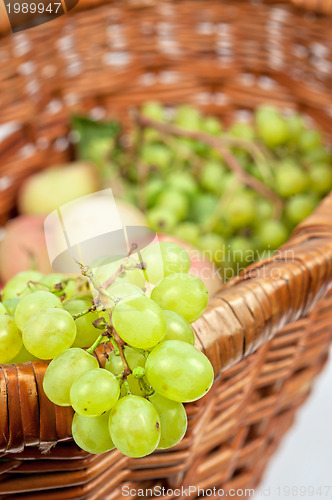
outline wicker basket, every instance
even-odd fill
[[[266,261],[234,280],[212,299],[204,316],[195,323],[196,345],[207,354],[214,366],[216,377],[212,390],[199,402],[186,405],[189,418],[189,428],[185,439],[174,449],[140,459],[130,459],[115,451],[94,457],[80,450],[70,440],[72,409],[53,406],[42,392],[42,380],[47,363],[39,362],[0,366],[0,474],[0,499],[121,499],[121,487],[145,488],[160,485],[208,488],[253,488],[258,484],[269,457],[292,424],[297,409],[308,397],[314,378],[324,366],[332,333],[332,294],[327,293],[332,283],[332,198],[331,194],[307,220],[296,229],[291,239],[284,247],[281,261]],[[330,19],[306,14],[289,5],[256,5],[243,2],[178,0],[101,4],[95,1],[90,7],[81,1],[80,9],[46,25],[2,39],[0,51],[1,121],[15,123],[6,139],[0,143],[0,210],[1,220],[6,221],[15,208],[15,199],[20,182],[31,172],[71,158],[67,138],[70,114],[75,111],[124,116],[129,107],[152,97],[166,103],[192,102],[229,122],[240,109],[252,110],[259,103],[268,101],[286,108],[296,108],[312,116],[330,141],[332,134],[332,36]]]

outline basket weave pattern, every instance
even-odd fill
[[[217,378],[210,393],[199,402],[187,405],[189,428],[185,439],[174,449],[140,459],[128,459],[116,451],[100,456],[90,456],[70,442],[71,410],[53,406],[41,391],[46,362],[0,366],[0,451],[6,460],[0,463],[0,499],[34,499],[47,498],[121,499],[121,486],[146,487],[159,484],[232,488],[248,488],[257,486],[268,458],[293,421],[296,410],[307,397],[315,377],[323,367],[332,335],[331,315],[332,295],[328,293],[332,282],[332,198],[330,194],[314,214],[300,225],[284,248],[281,261],[265,261],[232,282],[212,299],[203,317],[195,323],[196,346],[204,351],[212,362]],[[75,111],[126,118],[129,107],[153,98],[168,104],[191,102],[229,122],[242,110],[252,111],[259,103],[268,101],[285,108],[298,109],[311,115],[326,134],[327,141],[332,138],[332,35],[329,18],[316,20],[289,6],[253,5],[241,1],[233,2],[184,0],[176,2],[151,2],[146,5],[122,2],[71,13],[56,21],[21,34],[4,38],[0,50],[1,122],[15,121],[16,127],[0,145],[0,218],[5,221],[13,210],[19,185],[29,173],[72,158],[67,138],[70,114]],[[58,442],[48,453],[40,453],[38,445],[45,451]]]

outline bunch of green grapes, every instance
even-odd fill
[[[18,288],[12,285],[12,279],[3,290],[4,309],[8,300],[17,300],[15,320],[4,310],[2,315],[15,329],[19,350],[23,340],[25,348],[31,355],[44,359],[53,358],[45,373],[43,384],[45,393],[53,403],[62,406],[72,406],[75,412],[72,425],[72,437],[80,447],[90,453],[103,453],[116,447],[124,454],[134,458],[151,454],[156,449],[173,448],[183,437],[187,428],[187,418],[183,403],[194,401],[205,395],[213,383],[214,375],[211,363],[205,355],[194,347],[195,339],[190,324],[200,317],[207,306],[208,292],[202,281],[189,273],[191,264],[189,254],[178,244],[165,241],[149,245],[141,253],[129,256],[116,263],[101,259],[90,267],[82,268],[82,273],[89,281],[91,291],[73,290],[72,295],[59,297],[50,291],[37,290],[40,283],[51,280],[53,275],[43,278],[35,276],[32,290],[24,288],[23,298],[17,298]],[[104,349],[105,367],[101,368],[93,354],[96,348],[107,339],[112,347],[110,354]],[[15,336],[7,326],[8,336]]]
[[[138,157],[134,168],[132,150],[122,152],[119,172],[123,174],[123,198],[139,206],[146,212],[149,225],[158,232],[168,233],[185,240],[201,250],[220,267],[245,266],[265,255],[267,250],[275,250],[287,240],[294,227],[311,213],[320,201],[332,188],[332,169],[331,152],[324,146],[321,134],[307,125],[304,117],[297,113],[287,117],[272,107],[264,106],[257,109],[250,123],[235,122],[226,130],[218,118],[202,115],[195,107],[183,106],[170,110],[157,103],[147,103],[141,110],[142,117],[179,128],[184,134],[160,132],[156,126],[145,126],[133,133],[134,149]],[[200,140],[185,137],[185,133],[193,131],[207,134],[222,141],[246,173],[258,180],[270,189],[280,201],[278,211],[272,198],[244,184],[220,153]]]

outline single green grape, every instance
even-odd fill
[[[307,191],[309,182],[308,174],[298,165],[292,160],[288,159],[281,162],[277,167],[275,174],[275,187],[277,192],[280,196],[284,198],[288,198],[296,194],[299,194]]]
[[[43,385],[44,391],[47,397],[55,404],[62,406],[70,406],[70,390],[72,385],[79,376],[88,371],[99,367],[97,359],[82,349],[78,348],[70,348],[61,353],[52,360],[47,368],[44,376]]]
[[[297,195],[293,197],[288,200],[285,208],[285,212],[288,219],[292,224],[297,224],[310,215],[318,204],[318,200],[316,196],[310,193]]]
[[[12,298],[4,300],[2,304],[6,309],[9,315],[14,317],[17,306],[21,299],[17,297],[18,298]]]
[[[198,186],[196,181],[192,175],[192,174],[186,171],[179,171],[174,175],[167,179],[167,187],[173,188],[186,194],[187,196],[192,197],[196,195],[198,190]],[[164,182],[163,185],[164,187]]]
[[[149,143],[144,145],[141,149],[141,158],[143,162],[150,166],[163,170],[167,169],[171,163],[173,155],[173,152],[169,148],[162,144],[154,143]]]
[[[97,416],[109,410],[115,405],[119,398],[120,392],[120,386],[118,381],[114,375],[109,371],[101,368],[94,368],[94,369],[87,371],[82,374],[75,380],[70,389],[70,398],[71,404],[74,410],[81,415],[90,416]]]
[[[197,224],[192,222],[186,221],[185,222],[179,223],[174,229],[172,233],[175,236],[189,243],[194,246],[197,246],[197,242],[200,234],[200,230]]]
[[[13,358],[19,353],[22,347],[22,338],[21,334],[12,317],[5,314],[1,314],[0,317],[0,364],[9,362]]]
[[[202,251],[203,255],[207,256],[210,260],[220,266],[222,264],[224,256],[224,251],[226,244],[225,239],[221,236],[215,233],[208,233],[200,236],[200,237],[197,243],[198,248]]]
[[[320,133],[316,130],[304,130],[300,136],[299,138],[298,145],[300,151],[304,154],[308,153],[316,149],[317,148],[321,147],[322,143],[322,138]]]
[[[254,260],[254,250],[253,245],[251,240],[242,236],[235,236],[230,240],[229,244],[228,261],[230,264],[234,263],[238,263],[242,264],[246,266]]]
[[[202,188],[212,193],[219,195],[222,191],[222,185],[224,181],[225,172],[225,168],[223,164],[219,161],[215,160],[216,161],[210,161],[203,165],[202,169],[201,169],[199,177]]]
[[[202,118],[200,113],[198,109],[192,106],[182,105],[177,108],[175,114],[174,119],[174,123],[182,128],[189,130],[200,130],[201,128]]]
[[[200,279],[193,275],[181,273],[175,273],[164,278],[153,290],[151,294],[151,299],[157,303],[163,310],[172,310],[185,318],[187,322],[191,323],[197,319],[203,314],[208,302],[208,292],[206,287]]]
[[[190,344],[193,345],[195,344],[195,337],[192,329],[185,319],[174,311],[166,310],[162,310],[166,321],[166,333],[163,341],[170,340],[181,340]]]
[[[142,259],[146,266],[146,273],[148,281],[154,284],[158,283],[162,278],[176,272],[181,272],[185,273],[189,272],[191,265],[190,257],[187,251],[179,244],[165,241],[154,243],[145,248],[141,253]]]
[[[88,453],[97,454],[104,453],[113,450],[115,447],[110,435],[108,427],[108,424],[110,412],[94,417],[88,417],[75,413],[72,424],[72,436],[77,445]]]
[[[281,221],[275,220],[271,220],[263,222],[258,231],[257,236],[260,243],[263,248],[270,249],[268,248],[275,249],[282,245],[286,241],[288,237],[288,231],[285,225]]]
[[[130,283],[124,282],[118,282],[108,288],[108,292],[116,299],[115,302],[116,303],[119,301],[125,301],[135,297],[144,295],[142,289],[137,286]]]
[[[15,321],[19,329],[22,330],[31,316],[33,316],[36,312],[41,311],[48,308],[58,308],[62,309],[63,307],[60,299],[51,293],[46,291],[36,291],[22,298],[17,306],[15,313]]]
[[[218,197],[211,193],[199,193],[192,201],[189,216],[190,214],[190,220],[197,222],[201,224],[205,224],[210,218],[214,213],[217,207],[219,201]]]
[[[82,348],[91,346],[95,341],[101,332],[93,326],[93,322],[98,319],[99,315],[95,312],[90,312],[75,320],[77,332],[74,342],[73,341],[72,347],[78,347]],[[64,302],[63,307],[67,311],[73,316],[87,310],[91,307],[91,303],[89,300],[81,299],[76,299]]]
[[[24,294],[30,293],[32,290],[27,287],[28,282],[31,281],[38,282],[42,278],[42,274],[36,271],[24,271],[19,273],[6,283],[2,291],[2,297],[3,301],[9,299],[16,298],[20,295],[20,299]]]
[[[11,364],[21,364],[30,361],[38,360],[39,359],[28,352],[24,345],[22,345],[22,347],[18,354],[8,362]]]
[[[188,212],[189,208],[189,202],[187,196],[182,192],[174,189],[174,190],[167,189],[167,190],[162,191],[157,200],[157,205],[160,207],[164,207],[169,210],[175,214],[178,220],[181,220],[185,218]]]
[[[165,185],[164,181],[160,178],[154,178],[150,180],[149,180],[146,186],[145,196],[146,196],[147,207],[150,208],[155,204],[159,196],[163,190]]]
[[[178,217],[177,217],[176,213],[163,206],[156,206],[150,210],[147,215],[147,221],[149,226],[157,232],[164,232],[168,233],[172,231],[178,221]]]
[[[251,192],[244,191],[233,196],[233,197],[230,201],[225,208],[224,216],[231,227],[235,229],[239,229],[244,228],[253,224],[256,218],[256,211],[255,200]]]
[[[74,342],[76,335],[76,327],[75,322],[70,313],[62,309],[56,308],[49,308],[35,313],[27,322],[22,332],[23,342],[28,351],[35,356],[41,359],[51,359],[70,347]]]
[[[152,350],[147,359],[145,367],[147,377],[154,390],[166,398],[180,402],[189,402],[197,400],[206,394],[212,385],[214,378],[214,374],[212,366],[208,359],[204,354],[188,343],[178,340],[168,340],[159,344]]]
[[[324,195],[328,193],[332,190],[332,166],[327,164],[319,163],[312,166],[309,171],[310,183],[311,188],[314,192],[320,196]]]
[[[267,106],[263,106],[257,109],[255,116],[255,119],[258,135],[267,147],[273,149],[284,144],[288,141],[289,137],[289,132],[287,122],[280,114],[276,109]]]
[[[256,201],[256,206],[257,224],[259,224],[263,220],[271,219],[273,215],[273,207],[272,203],[268,200],[264,198],[258,198]]]
[[[230,136],[248,141],[252,141],[251,142],[255,140],[255,132],[253,128],[248,124],[246,123],[238,122],[233,125],[232,126],[229,131]]]
[[[287,124],[289,137],[289,141],[290,145],[297,144],[299,140],[305,129],[305,126],[304,121],[302,116],[298,114],[294,114],[294,115],[289,116],[287,120]]]
[[[211,135],[217,136],[221,134],[222,130],[222,126],[220,121],[216,118],[212,116],[208,116],[201,119],[200,128],[203,131]]]
[[[154,120],[161,121],[165,120],[165,110],[163,106],[159,102],[153,101],[149,101],[151,102],[147,102],[142,106],[141,110],[141,114],[145,116]]]
[[[159,306],[152,300],[147,297],[142,296],[117,304],[113,311],[112,318],[113,326],[123,341],[134,347],[145,349],[149,349],[162,340],[165,334],[166,324],[165,319]]]
[[[150,454],[155,450],[159,443],[160,437],[160,420],[157,412],[154,406],[144,398],[134,395],[130,395],[120,399],[111,411],[109,419],[109,432],[114,443],[121,453],[130,457],[142,457]]]
[[[4,303],[0,302],[0,314],[8,314],[8,312],[6,308],[3,304]]]
[[[186,412],[182,403],[167,399],[156,392],[151,396],[149,396],[149,400],[156,409],[160,419],[161,431],[160,440],[157,449],[167,449],[172,447],[179,443],[185,435],[187,428],[187,417]]]

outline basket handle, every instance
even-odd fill
[[[332,191],[319,206],[314,213],[296,228],[290,240],[272,258],[253,264],[240,276],[232,280],[212,298],[203,316],[195,322],[194,327],[198,347],[208,356],[213,365],[216,374],[252,353],[260,346],[273,337],[275,333],[287,324],[304,317],[332,286]]]

